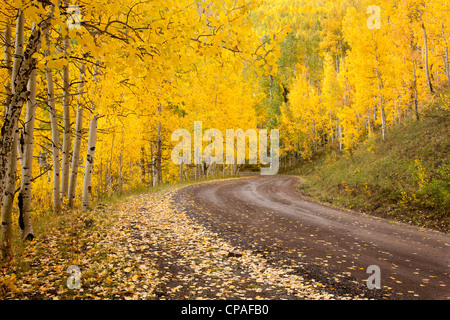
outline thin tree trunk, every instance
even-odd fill
[[[4,191],[3,197],[2,218],[2,244],[3,258],[8,259],[11,254],[11,246],[12,224],[12,211],[15,194],[16,177],[17,159],[17,147],[13,147],[11,154],[11,159],[6,182],[6,187]],[[23,226],[19,218],[19,224],[22,230]],[[14,140],[17,145],[17,132]]]
[[[179,166],[179,181],[180,183],[183,182],[183,163],[182,160]]]
[[[52,139],[52,154],[53,176],[53,210],[55,214],[59,214],[61,211],[60,181],[60,165],[59,161],[60,159],[59,154],[60,144],[59,131],[57,117],[55,96],[53,79],[52,70],[46,66],[45,70],[47,83],[47,89],[48,97],[47,102],[49,109],[51,127]],[[45,35],[48,45],[50,44],[49,37],[49,31]],[[49,56],[50,54],[49,50],[45,50],[44,56]]]
[[[19,205],[20,215],[22,218],[23,225],[22,232],[22,240],[32,240],[34,237],[34,233],[31,222],[31,199],[32,177],[33,151],[35,116],[35,111],[37,106],[36,97],[36,70],[33,70],[29,83],[29,90],[30,94],[27,106],[26,118],[23,133],[23,155],[21,175],[21,187],[19,195]]]
[[[152,186],[154,189],[157,185],[157,181],[156,164],[156,158],[154,157],[152,157]]]
[[[150,146],[150,157],[151,161],[150,165],[151,171],[151,176],[150,187],[153,188],[155,187],[155,159],[153,155],[154,149],[152,143]]]
[[[387,140],[386,139],[386,128],[387,124],[386,123],[386,119],[384,101],[382,90],[384,86],[383,82],[382,77],[378,68],[379,62],[377,49],[378,49],[375,39],[374,35],[373,34],[373,39],[375,48],[376,68],[376,74],[378,81],[378,86],[380,97],[380,108],[382,123],[382,133],[383,141]]]
[[[81,147],[83,132],[83,101],[84,93],[83,93],[85,82],[85,65],[81,63],[80,70],[80,77],[79,75],[80,82],[78,88],[78,97],[77,108],[76,125],[74,142],[73,147],[71,168],[69,182],[68,196],[69,204],[68,202],[69,208],[73,208],[75,199],[79,163]]]
[[[424,48],[425,62],[424,60],[426,75],[427,83],[430,93],[434,93],[433,85],[432,85],[430,73],[429,64],[428,44],[428,42],[427,31],[423,20],[422,13],[419,13],[419,15],[423,32],[424,42]]]
[[[450,75],[449,58],[448,48],[446,45],[443,58],[444,59],[444,63],[446,71],[445,70],[446,74],[447,81],[450,85]]]
[[[6,260],[11,257],[11,247],[12,225],[12,211],[4,211],[4,206],[2,212],[1,235],[1,239],[0,248],[2,253],[1,258]],[[4,35],[5,46],[4,49],[4,64],[6,69],[10,74],[12,56],[11,51],[11,26],[7,23]],[[12,90],[11,88],[12,78],[10,82],[5,82],[5,90],[6,98],[4,102],[5,110],[5,116],[8,112],[8,109],[10,102]],[[8,175],[9,176],[11,172],[9,170]],[[9,187],[9,180],[7,184]]]
[[[449,59],[449,55],[447,41],[445,34],[445,31],[444,24],[442,24],[442,36],[445,44],[444,53],[444,62],[446,73],[447,81],[450,85],[450,74]]]
[[[24,55],[20,60],[18,71],[13,83],[15,90],[11,97],[9,106],[3,122],[3,126],[1,130],[0,147],[0,194],[3,194],[6,183],[7,169],[10,165],[10,160],[13,146],[15,130],[24,104],[28,96],[28,92],[27,87],[30,75],[36,64],[36,60],[32,55],[39,50],[41,43],[41,33],[50,27],[49,18],[40,22],[38,26],[32,30]]]
[[[420,119],[418,109],[418,98],[417,83],[417,79],[415,62],[414,57],[412,61],[413,63],[413,92],[414,106],[416,118],[419,122]]]
[[[97,135],[98,114],[95,113],[95,106],[92,106],[91,112],[92,116],[90,123],[88,143],[88,147],[85,165],[85,170],[84,175],[82,197],[82,210],[84,211],[90,209],[91,199],[92,185],[91,187],[95,154]],[[96,65],[94,75],[94,81],[97,82],[98,71],[98,67]]]
[[[106,172],[105,179],[105,189],[108,195],[109,195],[110,191],[112,194],[112,168],[113,156],[115,137],[115,132],[113,132],[111,147],[109,163],[107,162]]]
[[[119,169],[118,186],[118,190],[120,194],[122,191],[122,169],[123,157],[123,153],[121,152],[119,156]]]
[[[11,27],[8,23],[4,32],[4,65],[9,74],[10,77],[11,75],[11,66],[12,58],[11,47],[12,49],[11,40]],[[6,81],[5,84],[5,93],[6,97],[4,103],[4,114],[6,115],[10,103],[12,91],[11,87],[12,83],[12,78],[11,81]]]
[[[84,211],[90,209],[90,201],[92,189],[91,185],[93,170],[96,142],[97,130],[98,116],[97,114],[93,116],[90,122],[89,136],[88,141],[88,150],[86,158],[84,178],[83,182],[82,203],[82,210]]]
[[[63,89],[63,132],[62,155],[61,180],[61,199],[67,198],[68,194],[69,181],[70,167],[70,141],[71,137],[70,130],[71,132],[70,117],[70,86],[69,67],[68,62],[64,67],[62,71]],[[68,36],[66,36],[63,41],[63,52],[66,59],[68,55],[70,48],[70,44]],[[66,0],[63,2],[64,6],[68,7],[68,1]]]
[[[414,33],[410,27],[410,41],[411,57],[413,73],[413,95],[414,107],[416,118],[419,122],[420,116],[419,118],[418,105],[418,100],[417,81],[416,66],[414,44]]]
[[[157,142],[156,148],[157,146],[156,163],[156,174],[157,178],[156,181],[157,185],[161,184],[162,180],[162,128],[161,121],[162,120],[158,119],[157,132],[157,139],[156,144]],[[159,103],[158,110],[158,116],[161,117],[162,109],[161,103],[160,105]]]
[[[103,182],[103,160],[101,157],[100,159],[99,174],[97,192],[97,196],[98,198],[102,198],[105,193],[103,189],[104,189]],[[105,180],[106,182],[106,179]]]

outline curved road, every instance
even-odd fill
[[[211,229],[230,241],[237,247],[244,250],[252,250],[256,253],[267,254],[268,258],[282,260],[298,267],[297,271],[303,275],[320,281],[338,294],[353,291],[355,296],[364,291],[368,297],[395,299],[450,299],[450,235],[348,211],[333,208],[303,199],[296,191],[299,184],[299,178],[290,176],[278,176],[264,177],[260,176],[198,184],[181,189],[175,199],[193,219]],[[366,289],[367,268],[372,265],[380,266],[382,290],[370,290]]]

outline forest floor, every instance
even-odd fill
[[[293,273],[290,265],[272,265],[262,254],[256,255],[249,252],[232,252],[235,248],[216,234],[197,224],[184,213],[171,206],[172,197],[179,187],[171,187],[163,191],[135,195],[111,204],[101,205],[89,212],[75,212],[52,219],[51,226],[48,231],[39,235],[9,263],[0,267],[0,299],[51,299],[55,300],[78,299],[175,299],[179,300],[206,299],[358,299],[358,296],[336,296],[323,290],[321,282],[307,280]],[[67,269],[73,265],[79,266],[81,289],[69,289]]]

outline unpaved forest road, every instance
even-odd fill
[[[194,220],[211,229],[240,249],[266,254],[269,259],[280,259],[297,267],[297,271],[303,275],[321,281],[330,292],[355,291],[355,296],[363,290],[377,298],[408,299],[450,299],[450,235],[400,223],[393,222],[361,214],[332,208],[302,199],[296,190],[299,184],[299,179],[291,176],[262,177],[258,176],[199,184],[180,189],[176,200]],[[366,279],[371,275],[365,272],[370,265],[378,265],[381,270],[381,282],[382,290],[366,290]],[[337,274],[344,274],[346,279],[336,277]],[[356,287],[349,285],[349,281],[356,283]]]

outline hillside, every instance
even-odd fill
[[[335,148],[322,151],[314,161],[302,165],[289,173],[303,176],[306,182],[299,187],[302,194],[321,202],[391,219],[398,220],[447,232],[450,225],[450,163],[449,159],[450,141],[450,127],[449,104],[450,90],[446,89],[435,96],[434,100],[425,104],[420,122],[412,118],[389,128],[386,142],[382,140],[381,133],[375,135],[357,148],[353,154],[338,155]]]

